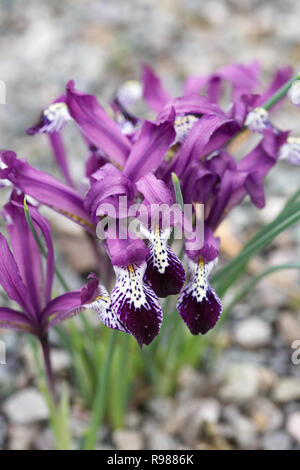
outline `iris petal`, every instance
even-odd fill
[[[170,235],[171,228],[164,231],[162,231],[158,228],[151,232],[148,231],[142,228],[143,233],[150,241],[150,251],[146,260],[147,266],[145,278],[157,295],[159,297],[166,297],[169,295],[178,294],[182,288],[185,280],[185,272],[182,264],[176,255],[170,248],[167,242]]]
[[[215,261],[205,264],[203,258],[200,258],[197,264],[189,259],[189,267],[191,271],[191,279],[180,293],[177,304],[178,311],[193,335],[198,335],[199,333],[204,334],[214,327],[220,316],[222,308],[220,300],[211,286],[208,281],[209,275],[215,265]]]
[[[135,265],[130,265],[124,268],[115,267],[117,279],[116,285],[111,294],[112,308],[121,323],[136,339],[140,346],[150,344],[158,333],[162,322],[162,310],[158,299],[155,293],[148,285],[143,282],[143,279],[146,268],[146,262],[139,266]]]
[[[38,133],[51,133],[61,131],[65,126],[67,122],[72,119],[67,106],[65,102],[55,102],[51,104],[46,108],[42,111],[39,122],[33,127],[28,129],[27,132],[30,135]]]
[[[88,303],[83,305],[84,308],[89,308],[97,312],[102,323],[106,326],[110,328],[120,330],[118,331],[128,332],[127,330],[118,319],[115,313],[112,308],[111,304],[111,300],[109,295],[106,289],[100,284],[96,291],[96,297],[92,301]]]

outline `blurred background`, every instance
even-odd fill
[[[297,72],[300,60],[299,27],[300,3],[292,0],[227,0],[130,0],[90,1],[76,0],[54,0],[50,2],[34,0],[0,0],[0,79],[6,83],[6,105],[0,105],[0,148],[15,150],[19,156],[42,169],[58,175],[45,136],[27,137],[25,130],[35,123],[42,108],[64,91],[66,82],[73,78],[78,88],[96,94],[104,104],[124,80],[140,78],[140,65],[145,62],[153,67],[174,95],[180,95],[182,81],[190,74],[207,74],[229,62],[250,62],[257,58],[261,63],[263,83],[267,83],[276,68],[283,65],[292,65]],[[122,429],[113,429],[108,420],[100,429],[98,448],[139,449],[179,449],[192,448],[241,449],[300,449],[300,366],[292,363],[292,342],[300,338],[299,275],[298,271],[283,271],[265,279],[231,311],[228,321],[211,336],[205,348],[192,344],[198,360],[182,360],[176,371],[172,386],[166,393],[149,391],[149,387],[138,381],[130,385],[136,390],[127,404]],[[25,337],[1,330],[0,335],[7,345],[7,365],[0,365],[0,448],[19,449],[40,449],[53,448],[53,439],[46,423],[48,412],[35,385],[33,364],[30,350]],[[267,207],[259,212],[247,202],[235,210],[222,228],[222,252],[224,259],[231,259],[258,228],[273,219],[289,197],[299,186],[299,170],[282,163],[269,174],[266,186]],[[96,268],[93,256],[81,231],[60,216],[48,211],[57,244],[57,259],[73,288],[80,286],[87,273]],[[256,274],[267,266],[298,260],[300,251],[300,229],[298,225],[280,235],[262,254],[250,263],[248,276]],[[85,152],[74,131],[68,127],[66,135],[72,174],[79,183],[84,165]],[[53,360],[58,379],[73,384],[70,357],[53,333]],[[292,129],[294,135],[300,135],[300,111],[287,103],[275,117],[277,124],[285,129]],[[79,439],[91,413],[76,395],[72,401],[72,433]],[[5,191],[0,192],[1,205],[6,197]]]

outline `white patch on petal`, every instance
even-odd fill
[[[190,132],[194,125],[199,119],[199,118],[191,114],[192,115],[187,115],[179,116],[175,121],[174,126],[176,134],[176,136],[175,140],[173,144],[177,144],[178,143],[182,144],[185,140],[189,132]]]
[[[279,155],[279,159],[283,160],[287,160],[290,163],[294,165],[300,165],[300,138],[298,137],[288,137],[286,143],[281,147]]]
[[[260,133],[264,132],[267,128],[271,126],[271,121],[270,123],[268,111],[261,107],[258,107],[251,111],[248,115],[245,122],[245,126],[247,126],[252,132],[256,133]]]
[[[288,95],[292,103],[296,105],[300,105],[300,80],[296,80],[292,85],[288,92]]]
[[[44,125],[40,128],[39,132],[54,132],[62,130],[65,125],[67,121],[72,120],[72,118],[70,114],[67,106],[65,102],[58,102],[52,104],[47,108],[43,111]]]
[[[201,303],[206,296],[207,291],[209,286],[209,278],[211,273],[215,267],[217,263],[217,258],[209,263],[205,263],[202,257],[200,257],[197,263],[188,258],[187,259],[188,265],[190,272],[190,280],[187,284],[182,290],[180,294],[178,300],[178,304],[182,301],[184,296],[188,296],[190,295],[195,298],[197,302]]]
[[[124,135],[129,135],[131,134],[135,131],[135,127],[136,128],[134,124],[123,116],[123,114],[119,113],[118,113],[116,117],[116,120],[119,127],[121,131]]]
[[[154,231],[149,231],[142,226],[141,227],[141,231],[144,236],[150,240],[150,252],[152,256],[152,261],[153,265],[157,270],[160,274],[164,274],[165,270],[169,266],[169,262],[168,258],[169,248],[167,244],[171,232],[171,228],[162,231],[157,226]]]
[[[105,326],[122,331],[127,331],[123,326],[118,320],[116,316],[111,307],[111,299],[107,291],[103,285],[99,285],[96,293],[96,297],[92,301],[88,303],[83,305],[84,308],[88,308],[94,310],[98,314],[101,321]]]
[[[130,265],[126,268],[114,267],[117,279],[115,290],[119,290],[122,301],[127,300],[129,304],[134,306],[135,309],[139,309],[147,304],[146,296],[144,290],[143,278],[146,268],[146,263],[143,263],[141,267]],[[113,304],[115,299],[112,299]]]
[[[118,311],[122,306],[125,303],[137,310],[144,308],[149,311],[152,310],[154,306],[157,311],[161,311],[159,300],[151,288],[143,282],[143,279],[147,265],[145,262],[141,266],[131,265],[124,268],[114,267],[117,278],[117,281],[111,297],[114,311]]]
[[[117,99],[119,100],[121,104],[126,106],[134,103],[138,100],[142,98],[143,89],[142,88],[141,82],[140,82],[136,80],[128,80],[121,85],[116,94]]]

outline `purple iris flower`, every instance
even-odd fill
[[[3,212],[9,237],[10,247],[4,235],[0,233],[0,283],[10,299],[18,303],[19,309],[0,307],[0,327],[9,328],[27,332],[38,337],[43,343],[49,327],[60,323],[64,320],[78,313],[85,308],[93,308],[96,297],[103,294],[103,289],[95,278],[80,290],[70,291],[51,300],[51,296],[54,274],[54,254],[49,223],[38,211],[35,207],[29,205],[29,210],[35,230],[44,239],[47,250],[46,268],[43,268],[42,256],[26,220],[24,209],[24,197],[13,191],[10,201],[4,207]],[[102,308],[100,317],[103,323],[107,323],[107,319]]]
[[[192,334],[204,334],[216,324],[222,309],[220,301],[210,283],[210,276],[217,263],[220,240],[213,234],[229,211],[249,195],[253,204],[260,208],[265,204],[263,179],[280,157],[298,162],[299,142],[287,140],[288,134],[273,126],[263,105],[290,77],[290,68],[279,69],[267,90],[260,94],[254,93],[259,85],[259,65],[255,62],[247,66],[238,64],[229,65],[206,77],[192,77],[185,82],[183,97],[173,98],[149,66],[144,66],[141,82],[128,82],[118,90],[107,111],[100,105],[95,96],[76,90],[73,80],[68,83],[66,93],[44,110],[40,122],[28,133],[47,132],[67,183],[65,184],[17,159],[13,152],[1,152],[3,166],[0,173],[1,178],[11,181],[16,188],[72,219],[94,235],[97,226],[112,208],[117,228],[122,227],[124,237],[105,229],[105,245],[116,274],[116,283],[110,295],[94,276],[81,293],[81,307],[88,305],[95,309],[105,325],[133,335],[141,346],[150,343],[158,333],[162,322],[162,311],[158,298],[179,293],[177,308]],[[162,223],[162,208],[173,206],[175,199],[171,178],[172,171],[178,175],[185,204],[193,204],[195,218],[197,204],[204,204],[204,242],[202,247],[192,250],[187,242],[185,248],[188,270],[188,280],[184,287],[185,272],[181,262],[167,242],[175,222],[166,227]],[[61,131],[70,119],[76,124],[87,146],[86,178],[88,186],[84,196],[74,189],[67,177],[65,154],[62,143]],[[243,131],[244,126],[261,134],[261,139],[254,149],[237,162],[229,143]],[[130,209],[120,206],[120,197],[126,197],[128,204],[137,206],[141,232],[148,241],[144,242],[122,223],[131,219]],[[153,122],[141,119],[131,111],[130,106],[140,97],[157,114]],[[224,82],[231,83],[232,104],[224,112],[220,105]],[[158,211],[152,219],[144,215],[154,204]],[[182,227],[188,224],[179,209]],[[66,312],[62,309],[57,319],[63,318]],[[205,90],[207,96],[198,95]]]
[[[42,110],[40,117],[37,123],[27,130],[28,135],[33,135],[43,133],[47,133],[54,157],[58,165],[67,184],[74,186],[71,176],[64,144],[62,139],[61,132],[69,120],[72,120],[66,102],[66,95],[61,95],[49,105],[49,106]]]

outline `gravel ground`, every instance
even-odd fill
[[[7,85],[7,105],[0,105],[1,127],[0,147],[13,149],[38,167],[56,173],[44,136],[27,137],[24,130],[35,122],[41,108],[63,91],[66,82],[72,78],[78,86],[106,100],[123,80],[139,77],[140,63],[149,62],[158,71],[174,94],[179,93],[182,80],[189,74],[207,73],[230,61],[248,62],[257,57],[261,62],[264,80],[268,78],[277,66],[289,64],[297,69],[300,58],[299,27],[300,3],[290,0],[251,1],[159,0],[105,1],[55,0],[48,2],[29,0],[25,4],[19,0],[1,0],[0,77]],[[300,366],[292,363],[292,342],[300,338],[299,277],[297,273],[285,271],[264,281],[241,303],[235,307],[227,324],[216,336],[221,352],[210,367],[203,365],[198,372],[186,367],[179,373],[177,391],[172,398],[153,397],[142,410],[130,410],[126,419],[126,429],[112,433],[104,427],[98,447],[125,449],[182,449],[186,448],[243,449],[300,449]],[[7,366],[0,365],[0,448],[21,449],[54,447],[51,436],[45,424],[47,413],[44,403],[33,384],[29,361],[21,358],[28,353],[25,339],[13,333],[0,333],[7,344]],[[268,208],[259,213],[247,203],[233,212],[228,225],[229,245],[222,247],[225,252],[247,239],[253,228],[271,220],[287,198],[299,186],[299,171],[281,163],[268,177]],[[83,242],[74,227],[71,245],[68,229],[52,214],[52,222],[61,242],[61,250],[74,269],[67,272],[74,287],[81,283],[79,274],[87,273],[93,266],[93,260],[83,256],[84,262],[74,266],[73,254]],[[300,226],[279,237],[257,262],[259,267],[299,259],[300,245]],[[277,118],[277,122],[299,134],[300,130],[299,111],[287,104]],[[79,182],[82,169],[82,146],[72,145],[72,173]],[[63,350],[55,349],[56,374],[69,375],[70,363]],[[85,418],[75,407],[73,411],[73,431],[80,436]],[[69,142],[75,137],[70,132]]]

